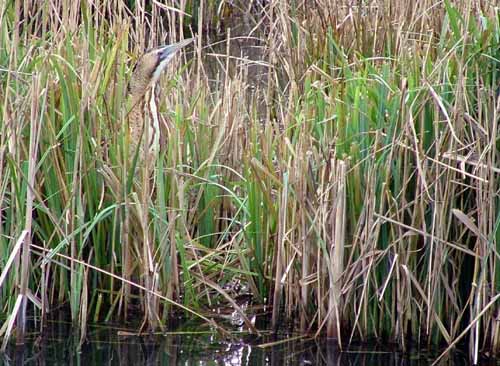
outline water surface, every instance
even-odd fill
[[[399,365],[411,366],[430,365],[439,353],[425,352],[398,353],[393,346],[367,345],[354,345],[341,352],[334,343],[283,332],[273,337],[268,331],[263,337],[256,337],[247,333],[235,332],[230,339],[221,337],[203,325],[186,325],[173,332],[161,335],[145,336],[130,336],[119,326],[99,327],[90,327],[86,337],[87,341],[80,347],[80,338],[78,332],[71,332],[67,322],[51,322],[43,335],[36,333],[30,334],[28,344],[23,347],[10,346],[5,354],[0,354],[0,365],[81,365],[85,366],[118,365],[140,366],[145,365],[219,365],[243,366],[264,365],[274,366],[283,365],[382,365],[386,366]],[[452,356],[442,361],[439,365],[468,365],[467,359],[459,352],[455,352]]]

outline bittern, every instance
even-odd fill
[[[127,118],[128,128],[127,134],[129,167],[136,163],[141,168],[142,184],[135,185],[133,198],[138,204],[132,207],[142,207],[135,212],[139,220],[140,230],[136,233],[138,238],[142,230],[142,236],[141,245],[134,241],[138,253],[142,253],[141,269],[144,286],[154,292],[158,284],[155,275],[158,270],[154,262],[154,250],[151,237],[148,210],[149,202],[152,191],[150,187],[150,168],[154,166],[160,147],[160,141],[165,140],[165,135],[168,124],[164,123],[158,112],[155,89],[161,74],[177,52],[190,43],[194,39],[187,39],[177,43],[156,48],[145,53],[138,61],[134,67],[128,89],[129,111]],[[158,308],[158,300],[147,293],[145,305],[146,316],[150,327],[155,328],[160,323],[157,316]],[[132,273],[131,252],[128,242],[124,247],[124,277],[128,279]],[[129,289],[126,285],[125,290],[125,309],[127,308]],[[176,246],[172,246],[173,251]]]
[[[155,88],[161,74],[177,52],[178,51],[193,41],[193,37],[177,43],[156,48],[144,54],[135,65],[129,85],[129,96],[131,104],[131,108],[128,115],[129,139],[129,157],[132,158],[138,153],[139,161],[149,161],[153,160],[159,150],[162,131],[160,120],[158,113]]]

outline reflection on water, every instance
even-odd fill
[[[348,351],[340,352],[335,345],[326,342],[290,336],[290,341],[273,346],[261,347],[267,343],[287,339],[284,335],[274,338],[269,335],[260,338],[246,334],[237,334],[232,341],[224,340],[203,327],[185,330],[181,333],[150,337],[119,336],[119,330],[115,328],[94,328],[88,332],[88,341],[79,349],[78,345],[79,339],[78,335],[71,335],[66,325],[59,323],[51,325],[43,336],[33,335],[28,345],[17,349],[13,346],[4,354],[0,356],[0,365],[81,365],[85,366],[118,365],[132,366],[151,365],[232,365],[236,366],[265,365],[273,366],[284,365],[365,365],[404,366],[430,365],[436,356],[428,353],[416,353],[404,354],[392,351],[386,347],[351,347]],[[467,365],[466,358],[456,355],[451,359],[444,360],[440,365]]]

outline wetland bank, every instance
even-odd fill
[[[137,324],[137,330],[167,332],[172,318],[198,319],[221,337],[228,336],[235,321],[256,338],[288,322],[295,334],[334,339],[343,348],[354,341],[382,340],[394,343],[402,352],[412,347],[437,347],[446,353],[458,346],[474,363],[483,355],[496,355],[499,345],[498,305],[500,272],[497,247],[500,239],[499,155],[500,15],[495,2],[483,0],[286,1],[282,0],[228,1],[85,1],[49,0],[38,2],[14,0],[0,2],[0,302],[2,349],[49,324],[47,318],[62,308],[78,333],[78,344],[85,345],[92,327],[109,323]],[[155,91],[167,135],[149,169],[128,161],[127,125],[130,102],[126,94],[134,66],[146,49],[192,37],[196,39],[170,62]],[[259,329],[252,317],[257,308],[268,314],[270,325]]]

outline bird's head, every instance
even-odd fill
[[[140,58],[134,67],[129,86],[129,91],[132,96],[137,97],[141,97],[146,93],[147,89],[157,82],[162,72],[174,56],[179,50],[193,41],[193,37],[174,44],[159,47],[149,51]]]

